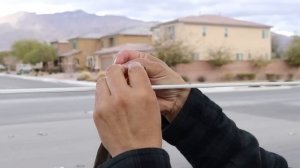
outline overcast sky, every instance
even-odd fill
[[[0,12],[0,16],[6,15],[21,11],[33,12],[41,14],[44,13],[53,13],[81,9],[89,13],[94,13],[98,15],[114,14],[115,15],[124,15],[132,18],[150,21],[163,21],[175,19],[175,18],[189,15],[210,14],[215,14],[222,15],[267,24],[273,26],[273,30],[279,32],[292,35],[293,34],[300,34],[300,0],[226,0],[228,1],[220,0],[1,0]]]

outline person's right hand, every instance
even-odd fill
[[[159,59],[149,54],[136,51],[128,51],[124,50],[117,54],[114,63],[117,64],[127,64],[132,61],[140,62],[144,67],[147,73],[149,78],[152,85],[175,84],[184,84],[186,83],[179,74],[174,71],[169,67],[165,63]],[[191,89],[169,89],[167,90],[157,90],[155,91],[159,104],[162,115],[165,116],[168,121],[171,122],[175,119],[177,115],[180,111],[186,100]]]

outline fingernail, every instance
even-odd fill
[[[129,68],[138,67],[142,67],[142,66],[139,62],[131,61],[133,62],[129,62],[128,67]]]
[[[113,54],[113,64],[116,64],[117,56],[119,54],[115,54],[114,56]]]

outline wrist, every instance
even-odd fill
[[[168,113],[164,115],[167,120],[171,123],[177,116],[181,110],[187,99],[191,89],[182,89],[180,94],[178,94],[178,96],[171,109]]]

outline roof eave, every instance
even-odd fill
[[[241,25],[235,24],[237,25],[230,24],[223,23],[225,24],[218,23],[214,23],[200,22],[202,23],[198,22],[192,22],[184,21],[180,21],[180,23],[187,24],[202,25],[208,25],[221,26],[236,27],[241,27],[256,28],[272,28],[272,26],[266,25]]]

